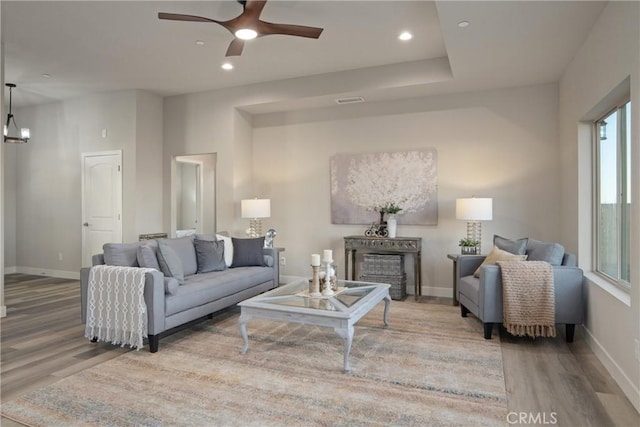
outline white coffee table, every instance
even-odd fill
[[[389,284],[374,283],[351,281],[338,281],[338,286],[348,288],[339,294],[328,298],[312,298],[298,295],[308,289],[308,279],[301,279],[244,301],[238,304],[241,308],[241,314],[239,320],[239,327],[244,343],[241,353],[248,352],[249,343],[246,325],[249,320],[255,317],[321,326],[331,327],[344,341],[344,372],[348,373],[352,371],[349,362],[349,356],[354,334],[354,325],[375,306],[384,299],[385,305],[383,319],[384,325],[388,327],[388,314],[391,301],[389,293]]]

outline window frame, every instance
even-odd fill
[[[629,160],[631,155],[627,148],[631,137],[627,132],[627,110],[631,110],[631,97],[627,95],[593,122],[593,162],[594,170],[592,176],[593,199],[592,208],[593,219],[592,223],[593,243],[592,248],[593,272],[608,282],[627,293],[630,293],[631,287],[630,281],[622,279],[622,269],[630,264],[630,233],[622,234],[622,227],[625,221],[630,225],[630,213],[624,207],[626,195],[630,193],[627,182]],[[600,123],[616,111],[618,113],[616,123],[617,132],[616,151],[616,244],[616,257],[617,277],[613,277],[600,269],[601,259],[599,248],[600,244],[600,205],[601,191],[600,184],[601,180],[600,171],[601,164],[600,147]],[[623,245],[626,249],[626,262],[623,255]]]

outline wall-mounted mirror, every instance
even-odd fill
[[[194,234],[209,234],[214,233],[216,228],[215,219],[215,177],[216,157],[214,153],[178,156],[172,160],[171,177],[171,199],[172,203],[171,210],[171,235],[179,237]]]

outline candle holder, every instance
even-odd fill
[[[311,287],[309,291],[309,295],[312,297],[318,297],[322,295],[320,292],[320,288],[319,273],[320,266],[311,265],[313,274],[312,276]]]
[[[331,285],[332,277],[335,283],[335,273],[332,267],[333,260],[324,260],[325,266],[325,280],[323,289],[322,294],[324,296],[330,296],[335,295]]]

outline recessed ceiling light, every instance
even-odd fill
[[[41,76],[44,78],[50,78],[51,76],[51,75],[47,73],[43,73]]]
[[[244,28],[246,29],[241,29],[235,32],[235,36],[240,39],[245,40],[249,40],[253,39],[257,37],[257,33],[254,29]]]
[[[402,32],[398,37],[400,40],[405,41],[411,40],[413,37],[413,36],[410,32],[404,31],[406,32]]]
[[[461,21],[457,24],[459,28],[465,28],[469,26],[470,25],[469,21]]]
[[[221,65],[221,67],[222,69],[227,70],[232,70],[234,68],[233,64],[229,63],[230,62],[226,62]]]
[[[195,44],[199,46],[203,46],[205,43],[204,41],[200,40],[196,40]]]

